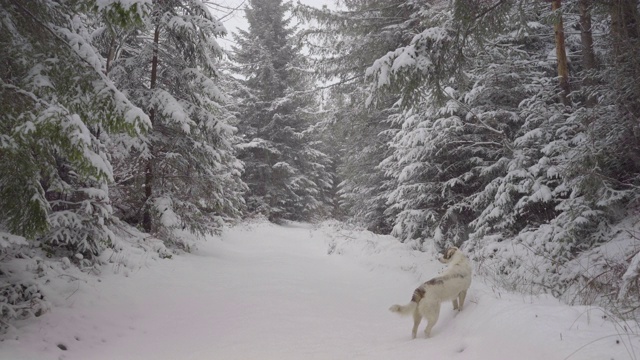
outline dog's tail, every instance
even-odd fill
[[[423,285],[417,288],[416,288],[412,296],[411,302],[405,305],[394,305],[389,308],[390,311],[398,313],[402,315],[408,315],[413,313],[417,307],[418,303],[421,301],[425,294],[426,291],[423,283]]]
[[[393,305],[388,309],[392,312],[398,313],[401,315],[408,315],[413,314],[418,304],[413,301],[405,305],[401,305],[395,304],[397,305]]]

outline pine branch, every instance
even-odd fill
[[[21,9],[25,13],[34,21],[48,32],[53,35],[55,39],[59,40],[61,42],[66,46],[84,62],[88,65],[95,70],[97,70],[88,60],[80,56],[71,45],[54,30],[52,29],[46,24],[39,19],[31,12],[20,4],[20,0],[9,0],[17,7]],[[102,76],[104,81],[109,79],[101,71],[95,71]]]
[[[229,7],[207,1],[205,3],[215,7],[227,10],[229,10],[229,12],[217,20],[221,22],[225,19],[235,12],[239,10],[245,4],[246,0],[243,0],[238,6],[234,7]]]
[[[484,11],[474,17],[473,21],[475,22],[475,21],[479,20],[489,13],[491,12],[503,4],[507,2],[507,0],[499,0],[497,3],[484,10]]]

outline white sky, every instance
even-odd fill
[[[225,17],[223,21],[230,34],[225,39],[221,39],[220,43],[224,48],[228,48],[232,38],[231,33],[235,32],[237,28],[247,29],[247,24],[244,18],[244,4],[248,4],[249,0],[217,0],[209,2],[220,4],[219,5],[230,8],[235,8],[240,6],[240,9]],[[301,3],[320,8],[324,5],[331,7],[335,7],[335,0],[293,0],[294,3],[301,2]],[[222,13],[218,13],[218,17],[225,16],[228,12]]]

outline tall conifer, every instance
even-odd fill
[[[240,31],[236,38],[233,60],[237,63],[238,74],[243,78],[247,90],[242,100],[239,118],[239,128],[246,140],[241,146],[241,158],[245,163],[244,179],[250,189],[245,199],[250,212],[264,215],[274,222],[283,219],[307,220],[327,215],[330,210],[330,200],[328,196],[332,185],[328,157],[317,149],[313,135],[307,129],[317,121],[313,113],[317,104],[314,93],[310,91],[313,87],[313,82],[307,72],[308,65],[295,36],[295,30],[290,26],[289,5],[280,0],[251,0],[245,10],[249,31]]]

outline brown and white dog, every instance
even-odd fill
[[[472,267],[467,257],[457,247],[453,247],[446,250],[439,261],[449,265],[442,275],[436,277],[424,283],[414,291],[410,304],[404,305],[392,305],[389,310],[404,315],[413,314],[414,324],[412,331],[412,338],[416,338],[417,330],[423,316],[428,322],[425,332],[426,337],[430,337],[432,329],[436,323],[439,317],[441,303],[447,301],[452,300],[454,310],[462,310],[467,291],[471,283],[472,275]]]

